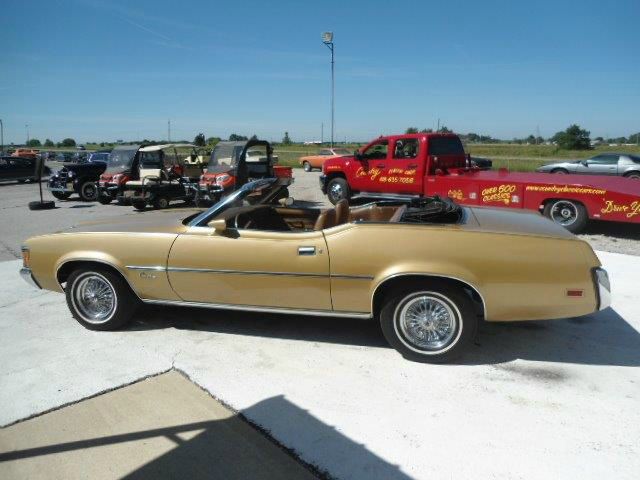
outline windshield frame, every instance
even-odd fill
[[[274,186],[278,179],[274,178],[269,178],[265,179],[261,179],[250,182],[244,185],[239,189],[222,199],[217,203],[194,218],[187,224],[190,227],[207,227],[207,223],[212,219],[229,208],[238,200],[244,199],[254,192],[260,189],[269,188]],[[270,198],[268,194],[266,198]]]

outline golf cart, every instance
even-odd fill
[[[187,144],[167,144],[143,147],[138,150],[139,162],[138,180],[128,180],[123,189],[123,197],[127,203],[131,203],[136,210],[144,210],[149,204],[158,209],[167,208],[171,201],[183,201],[190,204],[195,198],[197,182],[202,171],[199,165],[188,164],[187,159],[192,159],[196,155],[194,146]],[[186,155],[178,151],[191,148],[191,153]]]
[[[286,187],[293,183],[292,168],[288,167],[275,165],[278,159],[273,157],[273,150],[269,142],[262,140],[250,140],[235,142],[219,142],[213,150],[205,172],[200,178],[199,184],[195,187],[197,191],[196,200],[197,205],[205,205],[217,202],[221,198],[238,189],[249,181],[275,177],[283,187],[281,195],[285,197],[289,195]]]

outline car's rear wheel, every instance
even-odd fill
[[[566,169],[560,168],[550,171],[552,172],[549,173],[556,174],[567,174],[569,173]]]
[[[329,182],[327,186],[327,195],[330,202],[335,205],[341,200],[350,198],[350,188],[345,178],[339,177],[333,177]]]
[[[71,193],[69,192],[65,192],[53,191],[51,192],[54,197],[59,200],[67,200],[71,195]]]
[[[80,198],[84,201],[91,202],[89,201],[94,201],[98,200],[99,196],[99,192],[96,183],[92,181],[86,181],[81,184],[79,191]]]
[[[303,168],[305,172],[311,172],[312,168],[309,162],[308,161],[304,161],[303,164]]]
[[[444,284],[426,282],[422,284],[417,282],[388,292],[385,296],[380,314],[381,327],[387,342],[407,359],[421,362],[438,363],[451,361],[463,353],[476,336],[478,320],[471,298],[460,288]]]
[[[96,268],[81,268],[72,272],[68,277],[65,292],[68,306],[75,319],[86,328],[93,330],[112,330],[122,327],[130,320],[138,305],[138,301],[122,277],[106,269]]]
[[[546,203],[542,214],[553,221],[553,222],[562,226],[572,233],[579,233],[584,229],[588,222],[588,214],[586,208],[581,203],[570,200],[563,199],[559,200],[553,200]]]

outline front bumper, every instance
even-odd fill
[[[593,277],[597,295],[598,305],[597,310],[603,310],[607,308],[611,305],[611,290],[610,283],[607,271],[602,268],[598,267],[593,269]]]
[[[73,182],[69,181],[66,182],[58,180],[54,180],[49,182],[47,186],[48,190],[53,192],[74,193],[74,187]]]
[[[320,186],[322,193],[326,195],[327,191],[326,180],[326,175],[322,174],[321,176],[320,174],[319,180]]]
[[[26,267],[22,267],[20,271],[20,276],[24,279],[26,283],[33,287],[37,289],[41,289],[40,285],[38,284],[33,276],[31,269],[30,269]]]

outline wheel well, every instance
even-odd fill
[[[385,295],[393,290],[407,285],[414,284],[425,281],[432,285],[446,285],[452,287],[459,288],[466,292],[472,300],[477,315],[481,317],[485,317],[486,306],[482,297],[477,288],[461,280],[453,278],[435,275],[421,274],[408,274],[395,277],[385,280],[377,286],[373,297],[372,308],[372,315],[377,315],[381,308]]]
[[[583,202],[570,198],[547,198],[541,202],[542,206],[541,212],[549,203],[556,201],[569,201],[582,206],[583,207],[587,210],[587,214],[588,214],[588,210],[584,204]]]
[[[74,260],[64,263],[57,271],[56,276],[59,284],[61,285],[66,282],[70,274],[75,270],[82,267],[83,268],[93,267],[102,270],[107,270],[123,278],[128,285],[127,280],[118,269],[109,264],[97,261],[83,260]]]
[[[338,177],[342,178],[346,180],[346,177],[344,173],[342,172],[335,172],[331,173],[326,176],[326,181],[327,183],[333,179]]]
[[[626,177],[633,175],[640,175],[640,171],[636,170],[630,170],[632,171],[625,172],[623,176]]]
[[[555,168],[550,171],[550,173],[552,173],[560,171],[568,173],[568,170],[566,168],[560,167],[559,168]]]

